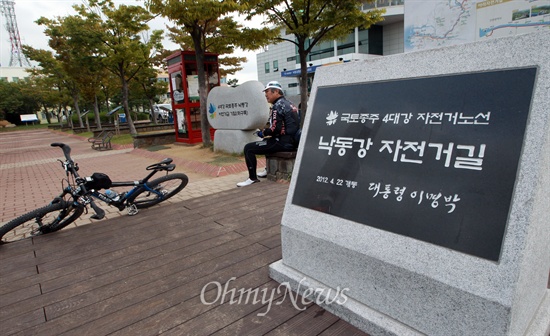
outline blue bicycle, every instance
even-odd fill
[[[182,173],[167,174],[175,169],[172,159],[167,158],[158,163],[145,167],[150,172],[143,180],[124,182],[113,182],[106,174],[96,173],[88,177],[80,177],[78,173],[79,167],[70,157],[71,149],[68,145],[61,143],[52,143],[51,146],[59,147],[63,150],[65,161],[59,160],[67,175],[62,181],[63,192],[47,205],[16,218],[0,227],[0,244],[57,231],[65,227],[79,218],[84,212],[88,213],[88,205],[94,210],[93,219],[103,219],[106,213],[95,203],[94,199],[98,199],[122,211],[126,209],[129,215],[136,215],[140,209],[150,207],[168,199],[182,190],[188,184],[188,177]],[[130,190],[119,195],[114,195],[110,187],[131,187]],[[149,181],[155,174],[163,171],[167,173],[163,176]]]

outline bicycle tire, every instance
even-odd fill
[[[62,201],[53,203],[46,206],[29,212],[14,219],[0,227],[0,244],[19,240],[33,236],[44,234],[60,230],[80,217],[84,210],[84,206],[73,206],[71,202]],[[44,219],[52,218],[50,222],[44,224]]]
[[[141,187],[128,199],[128,203],[133,204],[139,209],[147,208],[164,201],[170,198],[182,190],[188,184],[188,176],[182,173],[176,173],[174,174],[170,174],[148,182],[147,184],[151,189],[163,192],[163,196],[159,198],[159,195]],[[170,184],[175,181],[174,185]]]

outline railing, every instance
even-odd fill
[[[380,8],[393,6],[397,6],[404,5],[405,0],[375,0],[374,2],[370,3],[364,3],[362,6],[362,10],[366,10],[374,8]]]

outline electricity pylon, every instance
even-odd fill
[[[22,51],[21,42],[15,14],[14,7],[15,2],[10,0],[0,0],[0,13],[4,16],[6,20],[5,27],[8,32],[11,46],[11,54],[9,66],[14,67],[18,66],[21,67],[31,67],[31,64]]]

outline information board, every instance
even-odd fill
[[[316,94],[301,163],[292,202],[297,205],[490,260],[498,261],[505,231],[529,112],[537,69],[525,68],[335,86],[319,87]]]

